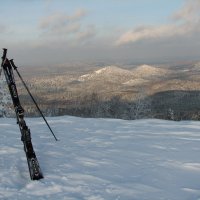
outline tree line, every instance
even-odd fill
[[[163,91],[155,94],[151,96],[147,96],[142,92],[137,95],[132,99],[124,99],[119,95],[114,96],[109,99],[103,99],[98,93],[94,92],[78,96],[69,100],[54,100],[48,101],[43,98],[35,97],[39,105],[45,116],[54,116],[69,115],[82,117],[101,118],[116,118],[130,120],[148,118],[153,118],[173,120],[200,120],[200,91]],[[27,95],[20,97],[22,105],[25,110],[25,115],[29,117],[38,117],[39,115],[35,106],[31,101]],[[11,109],[12,105],[10,103],[7,112],[9,113],[4,113],[0,112],[0,116],[9,116],[13,117],[14,115],[13,109]]]

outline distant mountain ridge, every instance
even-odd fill
[[[107,66],[92,72],[88,74],[81,75],[78,80],[81,81],[85,81],[94,79],[99,78],[97,79],[102,78],[108,77],[106,78],[111,78],[115,76],[122,76],[120,77],[126,76],[126,77],[131,75],[132,72],[128,70],[120,68],[121,67],[113,66]]]
[[[148,79],[148,76],[156,76],[165,75],[169,73],[169,70],[167,69],[162,68],[154,66],[143,64],[145,65],[141,65],[132,70],[132,73],[133,71],[135,77],[147,77]]]
[[[158,78],[166,76],[171,73],[169,69],[166,69],[155,66],[148,65],[144,64],[145,65],[140,65],[133,69],[127,70],[129,69],[124,69],[117,66],[107,66],[99,69],[90,73],[82,75],[78,78],[78,81],[83,82],[89,82],[87,81],[94,82],[94,85],[96,85],[96,81],[97,81],[103,84],[106,84],[106,82],[111,82],[117,86],[118,84],[118,88],[120,86],[122,90],[127,89],[123,87],[140,87],[146,85],[148,85],[152,80],[160,79]]]
[[[77,79],[80,81],[85,81],[94,79],[99,78],[112,78],[116,76],[120,76],[122,78],[127,78],[127,80],[128,81],[129,81],[133,78],[138,77],[142,78],[143,77],[154,76],[158,76],[163,75],[169,73],[169,70],[149,65],[141,65],[132,70],[124,69],[123,69],[117,66],[107,66],[99,69],[90,73],[82,75]],[[128,80],[129,79],[130,77],[130,80]]]
[[[178,65],[149,65],[145,64],[136,66],[136,65],[129,66],[117,65],[94,66],[77,72],[70,73],[67,69],[62,69],[62,73],[55,74],[55,71],[51,74],[37,76],[37,75],[25,80],[31,91],[36,98],[38,102],[48,115],[66,114],[67,113],[78,114],[81,116],[84,112],[86,116],[91,116],[95,109],[100,117],[102,113],[106,113],[109,115],[116,116],[112,112],[114,108],[109,108],[109,102],[116,106],[118,111],[120,106],[116,102],[121,101],[123,107],[131,104],[123,104],[123,102],[136,102],[140,99],[156,99],[156,106],[160,103],[165,102],[166,105],[173,105],[177,102],[176,98],[184,96],[181,101],[187,104],[195,104],[200,101],[195,99],[199,96],[200,86],[200,63],[196,63],[190,64]],[[19,81],[16,79],[19,94],[25,109],[29,111],[30,115],[35,113],[35,109],[30,101],[26,92]],[[165,91],[172,91],[175,90],[180,92],[171,93],[171,96],[165,93]],[[156,93],[162,94],[161,100],[157,98]],[[3,104],[5,101],[0,94],[0,100]],[[189,93],[194,90],[197,92],[191,97],[193,93]],[[189,102],[185,97],[190,96]],[[167,103],[170,99],[171,104],[167,104]],[[129,106],[126,112],[130,111]],[[0,110],[4,109],[0,105]],[[96,103],[98,104],[97,108],[95,108]],[[91,107],[90,111],[86,110]],[[194,111],[199,110],[195,108]],[[3,94],[3,90],[0,93]],[[186,91],[183,93],[180,91]],[[194,113],[195,116],[198,116]]]

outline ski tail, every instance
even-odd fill
[[[29,167],[30,178],[33,180],[38,180],[43,178],[43,175],[39,166],[39,164],[37,159],[36,157],[34,158],[27,158],[28,167]]]
[[[30,135],[30,131],[28,128],[27,131],[23,131],[22,137],[22,141],[24,145],[24,149],[27,159],[28,166],[30,175],[30,178],[33,180],[38,180],[43,178],[43,175],[41,169],[39,165],[39,163],[33,148]],[[25,133],[27,134],[24,134]]]

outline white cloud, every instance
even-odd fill
[[[80,28],[80,24],[77,22],[79,21],[86,15],[86,11],[84,9],[80,9],[76,11],[71,15],[68,15],[64,13],[55,13],[49,16],[43,18],[40,23],[39,28],[45,32],[48,33],[52,34],[65,33],[63,34],[78,31]]]
[[[68,45],[76,46],[81,44],[85,44],[85,42],[90,40],[95,37],[96,33],[96,29],[94,25],[87,25],[83,22],[83,18],[85,17],[87,13],[85,9],[79,9],[70,15],[64,14],[66,13],[55,13],[42,19],[39,25],[39,28],[42,33],[41,35],[43,40],[42,44],[44,45],[50,41],[53,43],[55,42],[60,43],[67,42]]]
[[[171,24],[167,25],[155,26],[139,28],[132,31],[129,31],[125,33],[116,41],[116,45],[120,45],[127,44],[131,42],[132,43],[136,42],[140,40],[151,39],[156,39],[169,38],[171,37],[189,35],[194,29],[194,27],[193,26],[185,25],[187,24],[181,25],[174,24]]]
[[[170,24],[155,26],[146,26],[125,32],[119,37],[115,43],[117,45],[122,45],[136,42],[141,40],[152,39],[164,39],[172,37],[186,36],[191,35],[198,32],[199,31],[200,19],[199,11],[200,9],[200,1],[198,0],[188,0],[190,1],[186,1],[185,5],[178,11],[172,16],[173,20]]]
[[[86,16],[87,12],[85,9],[78,9],[73,15],[69,16],[69,19],[72,20],[78,20],[85,16]]]
[[[181,21],[192,22],[192,23],[198,21],[199,21],[200,17],[200,1],[198,0],[187,0],[184,6],[172,16],[172,20],[173,19],[177,21]]]

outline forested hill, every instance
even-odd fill
[[[112,65],[108,66],[80,67],[82,66],[71,68],[67,67],[63,67],[51,69],[45,68],[31,70],[25,69],[22,73],[25,80],[30,89],[46,116],[69,115],[88,117],[107,117],[127,119],[148,118],[175,119],[175,120],[188,119],[199,119],[200,97],[200,63],[184,63],[177,65],[154,65],[122,66]],[[17,78],[16,79],[20,98],[28,116],[38,116],[36,109],[26,92]],[[9,95],[4,95],[6,85],[4,82],[4,90],[1,90],[2,95],[0,100],[4,105],[7,98],[9,103]],[[10,115],[12,104],[7,104],[7,111],[5,106],[4,110]]]

